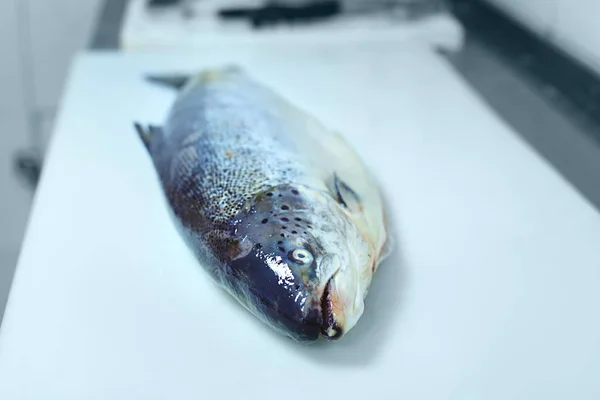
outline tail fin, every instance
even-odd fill
[[[192,78],[192,75],[147,75],[146,80],[154,84],[155,84],[179,91],[183,89]]]
[[[219,68],[208,68],[195,75],[187,74],[146,75],[146,81],[175,90],[180,91],[193,81],[208,82],[213,82],[225,79],[232,75],[243,73],[243,71],[241,67],[234,65],[230,65]]]

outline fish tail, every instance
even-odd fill
[[[203,84],[224,81],[233,76],[243,73],[242,68],[236,65],[229,65],[222,67],[205,69],[196,74],[168,74],[150,75],[146,76],[146,81],[178,91],[183,91],[187,87],[196,84]]]
[[[231,77],[242,73],[242,69],[235,65],[228,65],[220,68],[204,69],[198,76],[198,80],[202,83],[206,83],[217,82],[225,80]]]
[[[146,80],[151,83],[171,89],[178,91],[182,90],[188,84],[192,77],[191,75],[181,74],[164,74],[160,75],[150,75],[146,76]]]

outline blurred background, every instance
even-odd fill
[[[0,192],[0,321],[16,264],[39,177],[73,56],[83,50],[139,51],[192,44],[196,40],[204,40],[211,35],[250,35],[252,31],[264,29],[280,32],[292,27],[310,30],[334,25],[342,35],[355,29],[376,29],[380,25],[399,27],[437,43],[442,53],[491,107],[564,176],[597,208],[600,203],[599,101],[600,51],[600,0],[406,0],[402,1],[352,0],[346,2],[289,0],[277,2],[280,7],[265,8],[265,1],[169,0],[0,0]]]
[[[104,0],[0,0],[0,119],[0,318],[3,313],[4,305],[18,256],[34,194],[33,185],[39,161],[45,150],[73,54],[87,46]]]

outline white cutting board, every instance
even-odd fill
[[[385,44],[288,46],[274,43],[268,45],[209,48],[196,54],[86,54],[74,66],[36,198],[0,336],[0,399],[307,399],[600,399],[600,215],[565,181],[482,103],[441,57],[419,46],[391,47]],[[387,194],[397,235],[397,251],[381,267],[367,299],[365,316],[342,342],[301,347],[271,332],[215,287],[179,240],[166,211],[151,163],[131,126],[133,121],[160,122],[173,99],[173,94],[140,79],[146,72],[187,71],[234,62],[321,118],[328,125],[345,133],[379,177]]]

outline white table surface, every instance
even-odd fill
[[[123,51],[155,51],[161,49],[186,49],[190,51],[199,51],[207,45],[219,46],[230,42],[249,45],[286,42],[292,45],[328,41],[334,43],[346,43],[350,42],[365,43],[376,41],[401,42],[414,42],[442,48],[447,51],[457,51],[462,47],[464,40],[464,29],[458,20],[449,12],[438,12],[417,20],[400,20],[387,14],[363,16],[346,16],[312,24],[292,26],[284,25],[266,29],[253,30],[248,22],[224,22],[216,17],[218,10],[233,4],[239,5],[240,1],[208,0],[198,1],[195,7],[196,16],[189,20],[182,18],[180,7],[168,7],[151,10],[147,7],[147,0],[130,0],[126,9],[123,25],[120,34],[120,46]]]
[[[439,56],[420,46],[296,46],[268,44],[262,47],[225,46],[195,55],[87,54],[75,63],[36,198],[0,336],[0,399],[196,399],[201,398],[318,399],[527,399],[600,399],[600,216],[577,192],[494,115]],[[367,301],[365,315],[354,330],[340,343],[302,347],[275,335],[217,289],[187,251],[172,227],[150,162],[131,125],[133,120],[160,122],[172,100],[172,93],[141,81],[141,73],[194,69],[235,61],[325,121],[327,125],[344,132],[381,179],[391,206],[399,247],[377,274]]]

